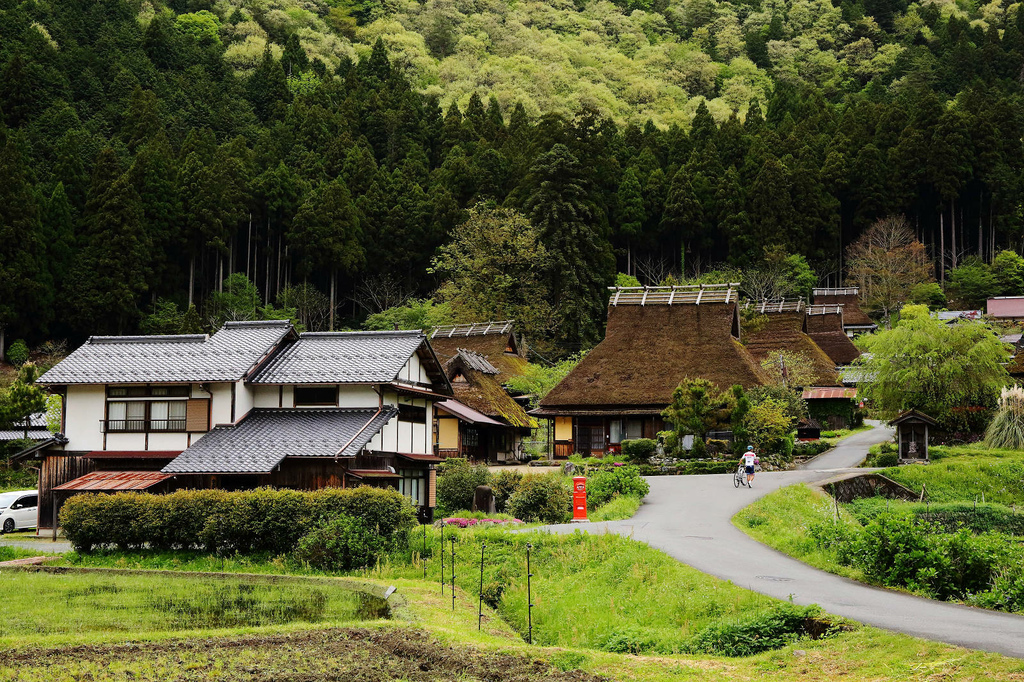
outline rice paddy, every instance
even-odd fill
[[[267,580],[252,576],[231,576],[227,577],[117,572],[53,572],[8,570],[0,572],[0,591],[5,595],[4,612],[18,616],[0,619],[0,644],[36,637],[121,633],[139,636],[147,633],[199,631],[276,626],[298,623],[342,623],[386,616],[387,610],[382,601],[325,580]]]

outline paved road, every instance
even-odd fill
[[[634,518],[620,522],[551,526],[553,532],[568,533],[581,528],[593,532],[614,532],[646,542],[694,568],[768,595],[804,605],[817,604],[828,612],[882,628],[928,639],[1024,658],[1024,617],[928,600],[893,591],[875,588],[820,571],[751,539],[731,523],[731,518],[742,508],[770,492],[795,483],[822,480],[836,474],[836,469],[855,466],[862,461],[869,446],[891,436],[885,429],[878,428],[849,437],[839,446],[796,471],[758,474],[753,489],[734,488],[730,475],[650,477],[651,492]]]

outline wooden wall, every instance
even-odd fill
[[[85,475],[95,470],[95,464],[92,460],[86,459],[82,456],[87,453],[75,452],[47,452],[44,457],[40,466],[38,487],[39,491],[39,500],[37,529],[53,529],[53,507],[54,497],[53,488]],[[63,501],[62,496],[58,496],[58,510]]]

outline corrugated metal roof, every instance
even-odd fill
[[[855,399],[857,396],[857,388],[804,388],[802,395],[803,400],[814,399]]]
[[[285,348],[253,376],[252,383],[271,384],[360,383],[382,383],[394,381],[410,358],[425,341],[425,335],[418,331],[303,333],[295,343]]]
[[[493,375],[501,373],[495,366],[490,363],[486,357],[479,353],[459,347],[457,357],[461,359],[469,369],[470,369]]]
[[[436,403],[435,407],[471,424],[478,424],[496,426],[506,426],[506,425],[458,401],[450,399]]]
[[[290,322],[283,320],[246,322],[228,322],[210,338],[203,335],[93,337],[42,376],[38,383],[59,385],[70,384],[224,381],[234,381],[244,378],[252,368],[292,330]]]
[[[385,424],[397,414],[398,407],[386,406],[380,410],[366,409],[255,409],[236,426],[217,426],[162,469],[166,473],[268,473],[287,457],[354,457]]]
[[[171,474],[151,471],[96,471],[53,488],[56,491],[85,491],[102,492],[144,490],[173,477]]]

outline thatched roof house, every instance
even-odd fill
[[[859,287],[846,287],[844,288],[817,288],[812,291],[812,301],[814,305],[832,305],[839,304],[843,305],[843,321],[844,329],[850,336],[875,330],[877,326],[861,309],[859,305]]]
[[[860,352],[852,342],[844,329],[843,321],[844,316],[843,305],[838,304],[830,305],[813,305],[806,307],[805,332],[830,358],[836,366],[847,365],[851,363],[860,356]]]
[[[761,363],[774,352],[781,351],[803,355],[811,363],[813,374],[809,384],[821,386],[839,385],[839,378],[833,360],[804,332],[805,318],[803,301],[781,302],[763,302],[750,304],[760,313],[766,316],[767,321],[761,328],[744,339],[745,346],[756,362]]]
[[[577,451],[599,453],[615,451],[623,438],[652,437],[663,428],[660,413],[671,401],[673,392],[683,378],[706,378],[723,391],[736,383],[748,388],[766,383],[767,376],[740,341],[740,323],[736,284],[669,287],[612,288],[605,338],[541,401],[534,415],[555,418],[555,456],[564,456]]]
[[[480,354],[506,377],[523,375],[528,364],[524,339],[517,339],[514,330],[514,320],[504,321],[443,326],[435,328],[430,335],[430,342],[435,352],[443,363],[449,361],[457,355],[460,348]]]
[[[488,416],[502,421],[514,427],[532,428],[536,426],[536,422],[504,389],[501,383],[502,373],[481,354],[465,349],[460,349],[455,357],[445,365],[457,400]]]
[[[436,414],[439,454],[444,457],[458,456],[477,461],[501,462],[518,460],[522,454],[522,440],[538,424],[505,390],[501,383],[502,373],[481,354],[461,347],[445,365],[445,371],[452,385],[455,401],[447,401],[456,404],[439,406],[444,414]]]

